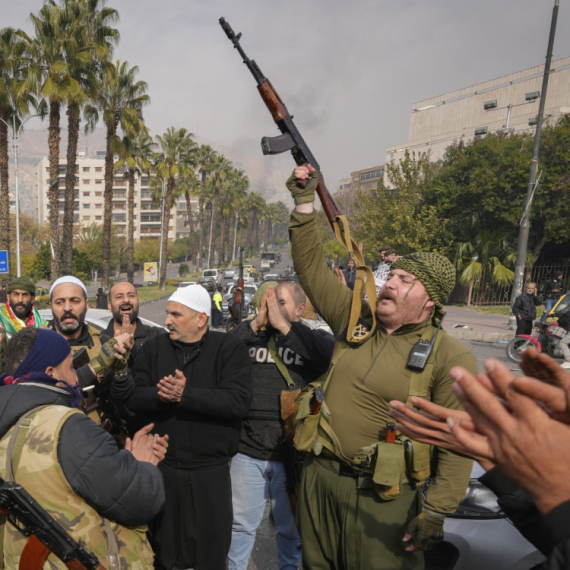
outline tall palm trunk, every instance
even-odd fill
[[[225,253],[226,249],[225,245],[226,234],[227,218],[222,216],[221,225],[221,232],[219,244],[219,248],[218,267],[225,262],[226,258]]]
[[[102,264],[102,288],[109,288],[110,278],[111,246],[112,216],[112,193],[114,174],[114,167],[113,154],[111,151],[111,140],[115,133],[118,122],[116,119],[115,122],[107,127],[106,140],[105,173],[104,206],[103,241]]]
[[[190,239],[190,247],[189,247],[192,257],[192,261],[195,267],[196,263],[195,249],[194,238],[194,226],[193,215],[192,211],[190,194],[188,189],[186,189],[185,194],[186,206],[189,223]]]
[[[202,174],[200,199],[199,200],[199,220],[200,224],[199,243],[198,265],[200,270],[202,270],[203,266],[204,229],[204,204],[206,181],[206,174],[203,172]]]
[[[235,237],[237,230],[236,217],[235,212],[231,211],[229,214],[230,220],[230,226],[228,242],[228,261],[229,265],[233,260],[234,252],[234,244],[236,241]]]
[[[170,215],[173,203],[173,197],[174,177],[169,176],[167,185],[164,209],[164,223],[162,229],[162,257],[161,255],[162,263],[160,269],[160,277],[159,286],[161,290],[165,290],[166,286],[166,275],[168,248],[168,236],[170,220]]]
[[[127,219],[127,253],[128,257],[127,264],[127,281],[132,284],[134,280],[134,212],[135,198],[134,200],[135,188],[135,168],[129,168],[128,173],[128,206]]]
[[[10,225],[9,182],[8,165],[9,161],[8,140],[8,129],[7,125],[0,121],[0,248],[10,252],[10,242],[11,240]],[[11,279],[10,273],[2,275],[2,283],[7,284]],[[0,116],[5,122],[7,119],[7,114],[3,108],[0,112]]]
[[[74,210],[74,192],[76,175],[77,153],[80,119],[79,108],[75,104],[70,104],[67,109],[68,121],[68,134],[67,157],[64,216],[63,217],[63,233],[62,238],[63,256],[62,275],[72,275],[72,261]]]
[[[60,102],[56,100],[50,100],[48,145],[49,147],[50,177],[49,202],[49,214],[50,236],[52,251],[51,268],[50,279],[52,283],[59,277],[60,257],[59,224],[58,198],[59,196],[59,156],[60,134]]]
[[[217,221],[219,206],[219,201],[220,191],[218,186],[216,185],[214,193],[213,204],[213,212],[211,222],[211,227],[213,234],[209,243],[209,254],[210,264],[214,266],[215,241],[216,243],[215,235],[217,227]]]

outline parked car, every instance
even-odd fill
[[[506,570],[532,570],[544,561],[544,556],[520,534],[501,510],[498,504],[496,495],[477,480],[484,472],[479,464],[475,462],[465,497],[459,505],[455,513],[447,516],[444,525],[444,540],[433,549],[425,552],[426,570],[480,570],[484,568]]]
[[[269,273],[264,275],[263,281],[278,281],[281,279],[281,275],[279,274],[273,273]]]
[[[183,281],[185,282],[180,282],[178,286],[179,288],[197,284],[197,282],[195,281]]]
[[[203,276],[198,279],[198,284],[204,287],[207,291],[212,293],[216,291],[217,283],[213,277],[209,277]]]
[[[42,287],[36,287],[35,296],[35,301],[36,303],[49,301],[49,289]]]
[[[109,323],[113,317],[110,311],[102,309],[88,308],[85,319],[87,323],[100,331],[104,331],[108,327]],[[40,315],[47,321],[51,321],[53,318],[52,310],[48,308],[49,309],[43,309],[39,311]],[[162,324],[158,324],[147,319],[139,317],[144,324],[150,326],[159,326],[167,330]]]
[[[214,279],[214,280],[217,284],[221,284],[222,280],[222,274],[221,270],[215,269],[208,269],[203,271],[202,277],[206,277]]]

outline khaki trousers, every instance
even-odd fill
[[[373,489],[357,489],[359,479],[339,474],[339,461],[318,457],[310,453],[306,460],[301,481],[297,514],[297,522],[302,542],[304,570],[424,570],[424,556],[422,551],[406,552],[402,540],[407,523],[418,514],[421,506],[419,491],[411,488],[407,483],[402,486],[402,493],[396,500],[383,501]]]

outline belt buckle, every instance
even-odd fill
[[[355,478],[358,478],[365,472],[361,469],[354,469],[351,465],[341,462],[339,465],[339,475],[344,476]]]

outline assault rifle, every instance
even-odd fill
[[[284,103],[269,80],[265,77],[254,60],[249,59],[240,44],[241,33],[236,35],[227,21],[223,17],[218,20],[222,28],[241,56],[243,61],[256,80],[258,90],[265,104],[282,134],[274,137],[263,137],[261,143],[263,154],[277,154],[290,151],[297,165],[310,164],[318,173],[318,182],[316,190],[326,215],[338,241],[345,246],[356,265],[357,273],[349,321],[346,334],[347,343],[355,345],[363,343],[374,334],[376,327],[375,305],[376,297],[373,274],[366,266],[360,250],[351,237],[347,221],[326,186],[318,163],[302,137]],[[364,288],[371,306],[372,325],[360,321]],[[307,180],[297,180],[296,185],[305,188]]]
[[[76,542],[18,483],[4,481],[0,476],[0,514],[5,516],[8,521],[28,539],[20,559],[19,567],[28,570],[40,570],[51,552],[56,556],[69,568],[73,570],[106,570],[100,564],[96,556],[81,543]]]
[[[293,121],[293,117],[289,114],[288,110],[269,80],[265,77],[254,60],[250,60],[245,53],[239,42],[242,34],[235,34],[228,22],[223,17],[218,20],[228,38],[240,54],[244,62],[256,80],[259,93],[282,134],[274,137],[263,137],[261,143],[263,155],[272,155],[290,151],[297,165],[303,165],[308,163],[319,172],[317,192],[331,226],[336,217],[342,212],[326,187],[318,162],[308,147]],[[306,181],[298,181],[298,186],[304,186]]]

